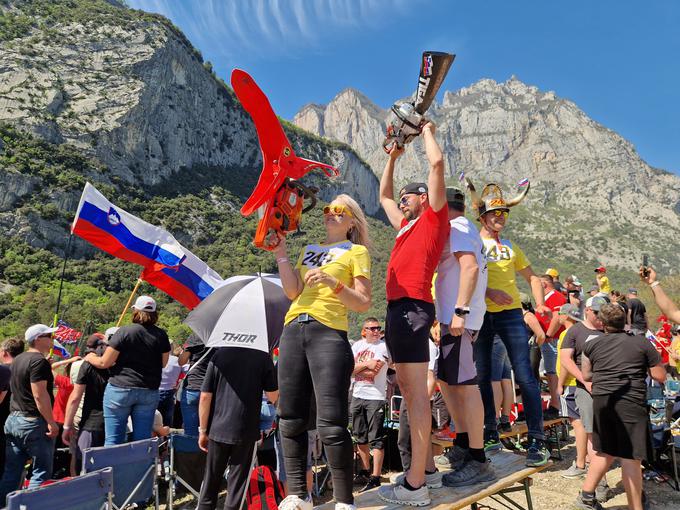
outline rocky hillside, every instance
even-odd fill
[[[230,88],[213,74],[211,66],[176,27],[163,17],[125,8],[119,3],[100,0],[57,1],[47,0],[0,1],[0,120],[51,144],[68,147],[91,160],[96,167],[81,168],[78,175],[120,191],[120,186],[145,190],[167,190],[168,184],[177,192],[193,190],[227,180],[239,195],[247,195],[261,168],[259,148],[251,118],[243,111]],[[15,212],[35,195],[45,177],[10,163],[9,167],[0,168],[0,231],[42,247],[62,247],[66,237],[61,225],[39,222]],[[341,180],[333,184],[318,180],[323,186],[322,199],[342,190],[355,195],[370,215],[378,212],[376,178],[348,146],[322,140],[289,126],[290,137],[302,155],[333,163],[341,169]],[[75,211],[82,179],[63,180],[49,191],[47,199],[62,213]]]
[[[513,77],[504,83],[486,79],[455,92],[445,92],[442,103],[433,106],[429,114],[438,125],[438,136],[444,150],[450,177],[455,183],[461,170],[480,186],[485,182],[501,182],[510,195],[514,192],[516,183],[525,176],[531,180],[532,188],[524,208],[516,209],[521,221],[511,222],[514,235],[533,248],[535,260],[549,264],[551,259],[577,264],[600,262],[608,265],[634,267],[643,252],[650,253],[655,264],[666,269],[676,269],[680,260],[677,250],[668,250],[668,238],[680,231],[680,179],[675,175],[652,168],[641,159],[632,145],[616,133],[592,120],[572,102],[558,97],[554,92],[543,92]],[[380,146],[389,112],[378,107],[355,89],[341,91],[328,105],[307,105],[294,117],[295,124],[314,133],[350,144],[370,165],[378,177],[382,172],[386,157]],[[428,170],[420,142],[416,141],[408,148],[398,168],[397,177],[402,180],[423,180]]]

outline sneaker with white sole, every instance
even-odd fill
[[[456,445],[453,446],[453,447],[447,450],[444,454],[434,457],[435,466],[451,469],[458,469],[465,461],[467,454],[467,450]]]
[[[336,503],[335,506],[335,510],[357,510],[357,509],[356,505],[352,504],[340,503]]]
[[[278,506],[279,510],[313,510],[313,503],[310,497],[303,499],[296,495],[290,495],[285,497]]]
[[[483,463],[470,459],[457,470],[446,473],[442,476],[443,485],[450,487],[461,487],[494,480],[497,478],[495,473],[491,466],[489,460]]]
[[[561,477],[569,479],[575,479],[584,478],[587,473],[587,468],[580,468],[576,466],[576,461],[573,461],[570,467],[560,473]]]
[[[425,473],[425,484],[428,489],[437,489],[442,487],[442,475],[438,470],[433,473]],[[403,472],[395,477],[392,481],[393,484],[403,485],[406,478],[407,473]]]
[[[429,496],[429,491],[426,484],[415,490],[409,490],[401,484],[390,484],[392,485],[382,486],[378,491],[378,495],[380,499],[386,502],[400,505],[413,506],[426,506],[430,504],[431,500]]]

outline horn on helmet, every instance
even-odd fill
[[[470,179],[466,177],[466,186],[471,195],[472,203],[472,207],[477,210],[484,206],[484,202],[479,195]]]
[[[518,204],[524,199],[528,192],[530,188],[530,184],[528,181],[526,186],[521,193],[520,193],[514,198],[506,202],[507,207],[512,207]]]

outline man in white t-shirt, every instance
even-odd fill
[[[362,462],[362,467],[355,480],[365,484],[360,493],[380,486],[380,478],[384,456],[384,411],[386,402],[387,374],[389,355],[385,341],[381,339],[382,333],[380,323],[376,318],[370,317],[363,322],[362,337],[351,346],[355,362],[353,374],[354,382],[350,412],[352,419],[352,432],[357,442],[358,452]],[[370,461],[372,453],[373,459],[373,468],[371,473]]]
[[[496,476],[485,457],[483,440],[484,410],[477,381],[477,374],[473,356],[473,344],[482,326],[486,310],[485,297],[488,276],[483,242],[478,231],[464,215],[464,193],[454,188],[446,188],[446,194],[451,230],[449,240],[442,254],[435,283],[437,319],[441,326],[441,336],[437,372],[440,389],[455,426],[456,436],[456,446],[444,455],[437,457],[436,462],[440,465],[455,468],[452,472],[445,474],[442,479],[443,485],[457,487],[493,480]]]

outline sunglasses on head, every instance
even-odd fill
[[[364,327],[364,329],[369,331],[376,332],[380,332],[382,328],[380,327],[382,326],[372,326],[370,327]]]
[[[323,210],[324,215],[331,214],[337,216],[345,215],[353,217],[352,212],[346,206],[337,204],[333,204],[324,207]]]

